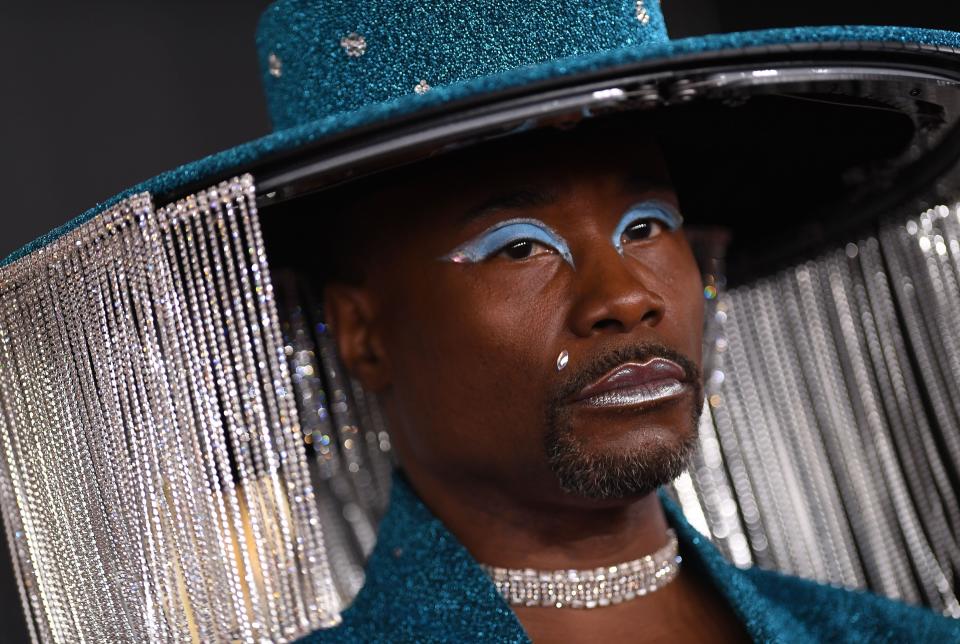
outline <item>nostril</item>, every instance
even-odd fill
[[[644,314],[641,319],[641,323],[654,323],[658,321],[660,317],[661,313],[659,310],[652,309]]]
[[[606,318],[598,321],[593,324],[593,330],[603,330],[612,329],[618,331],[622,331],[624,327],[620,321],[612,318]]]

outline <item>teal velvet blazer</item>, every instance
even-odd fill
[[[419,499],[400,474],[395,477],[390,506],[382,522],[376,547],[368,563],[366,583],[351,606],[343,613],[343,623],[331,629],[317,631],[300,641],[312,643],[351,642],[530,642],[528,636],[510,608],[468,552]],[[817,642],[898,643],[907,642],[960,643],[960,620],[949,619],[924,608],[911,606],[862,591],[845,590],[757,568],[740,569],[727,561],[710,541],[688,524],[680,508],[662,490],[658,492],[669,522],[676,530],[684,566],[693,566],[710,577],[756,642],[801,643]]]

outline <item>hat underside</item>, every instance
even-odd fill
[[[743,202],[759,203],[757,196],[793,195],[789,203],[804,205],[802,213],[780,210],[779,221],[831,222],[822,232],[808,226],[806,238],[823,240],[875,216],[924,185],[930,185],[954,163],[960,72],[958,51],[943,44],[951,34],[910,29],[874,30],[854,27],[805,30],[801,42],[783,42],[799,37],[790,30],[715,36],[701,52],[681,41],[671,42],[674,58],[651,58],[607,67],[579,60],[567,66],[585,72],[552,71],[558,61],[432,91],[411,101],[405,98],[275,133],[165,173],[119,194],[0,261],[1,268],[42,247],[135,193],[150,192],[158,204],[168,203],[236,174],[249,172],[256,178],[258,203],[269,218],[272,205],[456,149],[541,128],[632,112],[682,126],[677,134],[696,131],[701,163],[683,159],[674,171],[680,184],[700,187],[684,204],[692,221],[717,222],[737,227],[762,215]],[[862,32],[869,37],[901,37],[901,42],[816,42],[832,35],[854,37]],[[699,202],[708,193],[713,203],[727,195],[735,208],[712,208],[705,214]],[[864,193],[884,193],[883,204],[873,207],[864,200]],[[747,200],[733,198],[745,195],[743,177],[758,176]],[[774,266],[781,251],[775,250],[762,265],[750,265],[751,270]],[[793,196],[820,192],[827,200],[796,200]],[[768,45],[729,50],[748,35],[748,42]],[[735,282],[740,272],[736,264],[730,266]],[[846,214],[835,216],[838,201]],[[782,123],[784,113],[790,113],[791,124]],[[796,257],[796,249],[782,251]],[[717,172],[736,167],[738,172]]]
[[[936,199],[936,194],[925,194],[954,163],[960,142],[957,125],[960,101],[956,75],[891,61],[883,63],[859,61],[748,62],[688,70],[627,75],[509,99],[427,119],[265,167],[258,174],[259,202],[268,221],[276,204],[329,188],[344,188],[389,170],[492,141],[602,120],[620,122],[625,130],[654,133],[663,146],[687,221],[692,225],[719,225],[731,229],[733,240],[728,267],[731,283],[738,283],[780,267],[867,226],[901,202],[919,197]]]

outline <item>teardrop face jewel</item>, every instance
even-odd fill
[[[569,354],[567,350],[562,350],[557,359],[556,365],[558,371],[562,371],[567,365],[569,361]]]

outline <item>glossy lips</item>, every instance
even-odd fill
[[[654,358],[644,363],[625,363],[615,368],[579,392],[574,401],[596,407],[621,407],[637,405],[673,398],[683,393],[687,388],[684,370],[677,364],[664,358]]]

